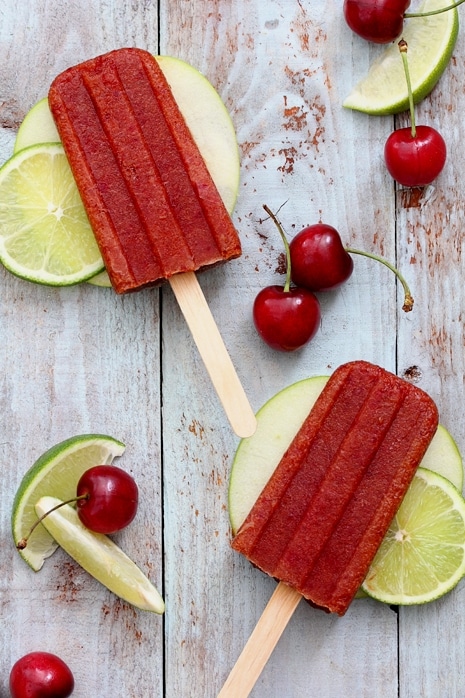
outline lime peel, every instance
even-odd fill
[[[58,495],[63,499],[70,499],[75,496],[77,483],[82,473],[94,465],[111,464],[115,457],[121,456],[125,449],[124,444],[110,436],[99,434],[81,434],[67,439],[53,446],[40,456],[22,478],[13,502],[11,522],[13,539],[16,544],[28,535],[37,519],[35,504],[42,495]],[[38,527],[29,538],[27,548],[18,552],[34,571],[40,570],[46,558],[53,554],[58,546],[44,527]]]
[[[165,611],[164,602],[160,594],[138,566],[107,536],[90,531],[81,522],[74,508],[55,497],[43,496],[35,505],[36,512],[39,517],[44,516],[42,524],[61,547],[91,575],[119,597],[139,609],[161,614]]]

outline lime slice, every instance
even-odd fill
[[[452,589],[465,574],[465,501],[457,490],[449,481],[438,474],[423,468],[419,468],[405,497],[373,561],[362,587],[367,594],[385,603],[403,605],[422,604],[436,599]]]
[[[97,434],[87,434],[70,438],[54,446],[43,454],[39,458],[25,474],[15,495],[12,511],[12,533],[15,544],[28,535],[37,518],[34,505],[44,495],[58,496],[65,500],[75,497],[77,484],[81,474],[94,465],[111,464],[115,457],[122,455],[125,445],[109,436]],[[28,564],[37,572],[46,560],[57,548],[57,544],[44,528],[39,525],[29,538],[27,547],[19,552]]]
[[[164,601],[157,590],[139,568],[111,539],[102,534],[93,533],[82,524],[74,508],[67,504],[52,512],[50,510],[62,501],[56,497],[44,496],[34,505],[38,517],[50,512],[41,523],[65,551],[89,573],[111,591],[124,600],[140,609],[161,614],[164,612]]]
[[[30,281],[57,286],[71,285],[85,280],[102,271],[104,265],[61,144],[46,143],[25,148],[12,157],[0,170],[0,259],[11,272]]]
[[[414,100],[416,104],[430,93],[444,71],[451,57],[457,39],[459,26],[458,12],[455,8],[442,13],[421,18],[415,17],[405,19],[403,37],[408,45],[408,62]],[[365,78],[359,82],[343,103],[344,107],[375,115],[395,114],[409,108],[406,78],[397,42],[393,42],[374,62]],[[424,0],[417,12],[433,11],[451,4],[450,0]]]

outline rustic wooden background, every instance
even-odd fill
[[[377,118],[345,111],[340,105],[353,84],[363,76],[378,50],[353,35],[343,23],[341,1],[279,0],[67,0],[3,0],[0,6],[0,161],[10,156],[17,127],[30,107],[46,93],[53,76],[68,66],[116,47],[135,46],[185,59],[203,72],[220,92],[235,122],[242,159],[242,178],[234,219],[243,241],[243,258],[201,276],[201,283],[254,409],[294,380],[331,371],[343,361],[364,358],[413,379],[437,400],[443,422],[464,449],[463,204],[465,199],[462,122],[465,105],[465,37],[462,32],[447,72],[430,97],[418,109],[418,121],[437,126],[448,141],[449,159],[427,200],[395,188],[383,165],[382,152],[387,135],[406,118]],[[56,652],[69,662],[76,677],[75,698],[215,698],[272,591],[275,584],[230,550],[227,505],[228,475],[238,440],[229,427],[169,287],[124,297],[88,284],[61,290],[29,284],[0,269],[1,462],[0,497],[0,696],[7,696],[9,668],[19,656],[36,648]],[[345,618],[330,617],[301,603],[252,694],[256,698],[462,698],[464,694],[464,585],[435,604],[398,610],[367,600],[355,601]],[[168,606],[164,618],[138,612],[117,600],[59,550],[37,575],[27,568],[12,546],[9,520],[13,495],[24,472],[43,451],[62,439],[84,432],[105,432],[126,442],[122,464],[136,476],[142,493],[138,519],[116,539],[161,588]],[[338,228],[345,243],[382,254],[401,267],[417,300],[413,313],[404,314],[394,276],[382,266],[357,256],[353,277],[340,291],[322,296],[322,330],[306,349],[291,355],[272,352],[257,337],[251,321],[252,302],[260,287],[282,280],[277,270],[281,245],[273,225],[263,221],[262,203],[276,209],[287,201],[280,215],[289,237],[307,224],[322,220]]]

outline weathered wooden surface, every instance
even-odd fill
[[[345,112],[340,105],[352,84],[364,75],[377,50],[352,35],[343,22],[340,2],[302,2],[287,0],[195,0],[163,1],[72,0],[64,5],[56,0],[4,0],[0,8],[0,160],[10,157],[16,129],[29,108],[45,94],[53,77],[67,66],[113,48],[132,45],[186,59],[203,72],[219,90],[235,122],[242,158],[242,177],[235,219],[245,249],[241,259],[202,275],[200,282],[254,409],[294,380],[330,371],[344,361],[361,357],[414,379],[438,401],[442,421],[465,448],[464,405],[463,264],[462,210],[465,197],[461,158],[465,40],[461,34],[451,64],[435,91],[418,109],[419,120],[441,127],[451,156],[427,203],[395,189],[382,164],[382,148],[395,120]],[[231,431],[169,287],[122,298],[89,285],[59,291],[26,283],[0,269],[1,462],[0,507],[0,695],[7,695],[8,670],[18,657],[34,648],[55,651],[68,661],[76,675],[76,698],[150,698],[213,698],[219,691],[275,586],[230,550],[227,505],[228,476],[237,440]],[[465,693],[463,673],[465,603],[462,584],[441,602],[399,612],[370,601],[356,601],[343,619],[329,617],[301,603],[253,691],[254,698],[349,698],[461,698]],[[29,570],[13,549],[9,521],[12,499],[22,474],[45,449],[64,438],[87,431],[109,433],[128,444],[123,464],[136,475],[141,491],[141,508],[135,523],[117,537],[123,548],[144,568],[164,593],[167,609],[163,619],[135,611],[111,596],[59,550],[38,575]],[[394,278],[384,267],[357,256],[354,275],[341,291],[322,297],[323,327],[313,342],[301,352],[283,356],[265,347],[251,324],[252,301],[260,287],[281,280],[277,270],[281,244],[271,222],[263,220],[262,203],[276,209],[287,201],[280,214],[289,236],[318,219],[337,226],[345,243],[380,253],[397,262],[411,284],[416,303],[413,313],[403,314]]]

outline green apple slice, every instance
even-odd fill
[[[47,514],[42,523],[48,532],[63,549],[90,574],[119,597],[138,608],[160,614],[164,612],[164,602],[158,591],[135,563],[107,536],[92,532],[82,524],[74,508],[67,503],[54,511],[51,510],[63,501],[55,497],[43,496],[35,505],[37,516],[41,517]]]
[[[421,463],[421,467],[428,469],[442,476],[448,480],[462,493],[464,474],[462,456],[454,439],[444,426],[440,424],[435,436],[429,446]]]
[[[300,381],[279,392],[266,403],[257,413],[257,428],[254,435],[240,441],[232,465],[229,487],[229,515],[233,534],[240,527],[304,420],[327,381],[329,377],[319,376]],[[460,491],[463,483],[463,470],[462,459],[454,440],[444,427],[440,425],[420,466],[446,476]]]
[[[45,97],[35,104],[26,115],[18,130],[14,145],[14,154],[27,147],[43,143],[56,143],[60,142],[60,138],[50,111],[47,98]]]

